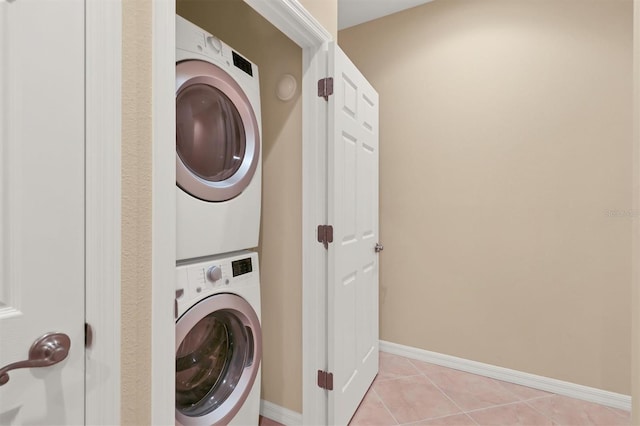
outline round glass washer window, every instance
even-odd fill
[[[245,130],[240,114],[231,100],[220,90],[206,84],[193,84],[180,91],[177,95],[176,102],[176,149],[181,160],[192,173],[204,180],[212,182],[222,182],[234,175],[242,165],[246,147]]]
[[[203,318],[185,336],[176,353],[176,409],[186,416],[195,417],[204,416],[217,408],[228,398],[235,388],[247,363],[251,361],[252,344],[244,326],[236,316],[226,311],[216,311]]]

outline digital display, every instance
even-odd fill
[[[232,273],[234,277],[252,272],[252,265],[251,258],[244,259],[238,260],[232,262]]]
[[[243,71],[252,76],[253,76],[252,69],[252,64],[247,60],[233,51],[232,50],[233,61],[234,65]]]

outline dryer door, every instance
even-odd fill
[[[216,65],[200,60],[189,60],[178,63],[176,67],[176,178],[179,187],[193,196],[206,201],[217,202],[229,200],[237,196],[249,185],[258,165],[260,146],[260,138],[257,119],[249,100],[243,90],[231,76]]]
[[[252,388],[258,372],[262,351],[262,340],[259,320],[255,312],[246,300],[234,294],[217,294],[204,299],[192,307],[179,318],[176,325],[176,423],[183,425],[227,425],[242,406]]]

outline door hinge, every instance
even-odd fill
[[[330,225],[318,225],[317,232],[317,238],[318,242],[323,243],[325,249],[328,249],[328,244],[333,242],[333,227]]]
[[[89,323],[85,323],[85,348],[90,348],[92,347],[93,339],[93,331],[92,327]]]
[[[332,391],[333,389],[333,373],[325,372],[327,371],[318,370],[318,375],[317,384],[320,388]]]
[[[323,97],[326,101],[328,101],[328,97],[333,94],[333,79],[332,77],[329,77],[318,80],[318,95],[319,97]]]

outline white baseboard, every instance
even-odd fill
[[[380,340],[380,351],[459,370],[545,391],[629,411],[631,410],[631,396],[612,392],[559,380],[483,363],[425,350]]]
[[[302,424],[302,414],[288,409],[272,403],[261,399],[260,404],[260,414],[265,417],[280,423],[286,426],[296,426]]]

